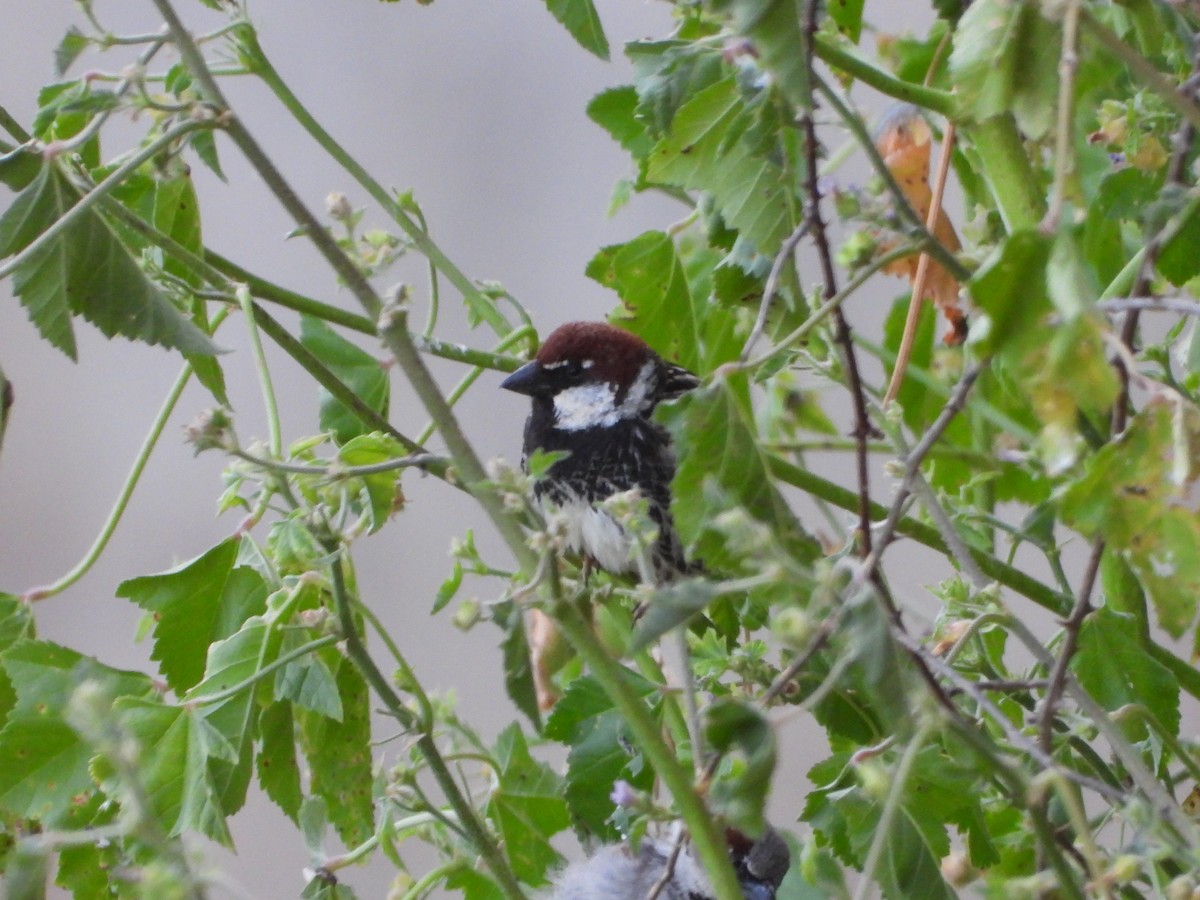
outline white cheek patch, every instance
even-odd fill
[[[554,396],[553,400],[556,416],[555,427],[561,430],[573,431],[614,424],[621,418],[621,413],[615,406],[615,392],[612,386],[606,383],[590,383],[565,389]]]

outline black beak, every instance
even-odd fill
[[[546,392],[549,388],[546,378],[546,372],[537,361],[531,361],[511,374],[501,382],[500,387],[511,391],[529,396],[537,396]]]

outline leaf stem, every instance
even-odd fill
[[[969,548],[970,555],[988,577],[1026,597],[1044,608],[1061,615],[1068,611],[1072,602],[1071,597],[1041,583],[1024,572],[974,548]],[[768,463],[772,474],[784,482],[821,498],[838,507],[852,512],[857,510],[858,501],[856,493],[775,456],[768,456]],[[905,516],[897,521],[895,531],[943,554],[951,552],[934,527]],[[881,520],[889,514],[885,507],[873,502],[871,506],[872,519]]]
[[[235,37],[245,65],[266,84],[293,117],[325,151],[355,179],[359,184],[401,228],[414,245],[460,292],[469,308],[501,336],[511,331],[512,326],[496,306],[442,251],[425,230],[388,191],[321,126],[283,80],[264,53],[252,28],[247,22]]]
[[[964,128],[981,162],[985,177],[992,190],[1002,220],[1008,233],[1037,226],[1046,213],[1046,204],[1039,180],[1033,171],[1013,116],[1005,113]]]
[[[114,170],[66,211],[39,235],[5,263],[0,265],[0,280],[7,277],[58,238],[99,201],[125,180],[127,176],[179,138],[191,132],[214,127],[214,123],[209,121],[189,120],[169,128]]]
[[[816,56],[833,68],[838,69],[889,96],[901,101],[915,104],[947,117],[953,116],[956,111],[955,97],[951,93],[900,79],[878,68],[868,61],[842,48],[832,39],[817,33],[813,40],[813,49]]]
[[[148,461],[193,372],[192,365],[186,364],[181,370],[168,392],[135,458],[110,512],[93,543],[80,561],[70,570],[51,584],[32,589],[23,595],[24,599],[32,602],[56,595],[67,589],[85,575],[100,557],[119,524]],[[214,314],[209,333],[214,332],[229,313],[223,309]]]
[[[455,814],[471,846],[483,859],[503,894],[511,900],[524,900],[524,895],[505,856],[494,837],[487,829],[448,768],[433,737],[434,722],[419,722],[416,714],[406,706],[370,655],[355,622],[351,600],[346,586],[341,547],[332,535],[327,534],[319,538],[331,558],[330,567],[332,595],[347,653],[391,714],[406,728],[421,729],[417,747]],[[163,4],[167,0],[154,0]]]
[[[225,701],[257,683],[267,676],[284,667],[295,660],[342,640],[341,634],[330,634],[310,641],[277,658],[270,663],[256,669],[254,673],[236,684],[213,693],[183,700],[180,705],[187,706],[203,706]]]
[[[259,379],[268,421],[270,448],[272,456],[277,459],[282,459],[283,455],[281,427],[279,412],[272,380],[256,323],[252,298],[246,285],[240,285],[234,290],[243,312],[250,338],[254,360]]]

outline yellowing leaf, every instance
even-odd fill
[[[876,138],[876,146],[889,170],[915,213],[922,222],[928,222],[933,196],[929,181],[932,136],[928,125],[914,106],[902,105],[893,109],[879,126]],[[958,304],[959,283],[940,263],[929,259],[924,293],[942,312],[953,328],[945,337],[946,343],[957,344],[966,334],[966,319]],[[939,207],[932,234],[949,251],[954,252],[962,248],[958,236],[944,209]],[[889,264],[884,270],[889,274],[907,277],[912,283],[916,278],[919,256],[915,254]]]

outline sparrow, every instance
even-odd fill
[[[674,844],[673,840],[647,838],[643,840],[636,854],[623,844],[607,846],[588,859],[567,867],[559,877],[548,900],[644,900],[665,874]],[[778,888],[790,866],[789,848],[778,833],[769,828],[758,841],[752,841],[740,832],[730,829],[726,834],[731,856],[745,900],[774,900]],[[669,877],[657,895],[662,900],[709,900],[714,897],[713,889],[699,862],[692,855],[690,846],[685,846],[677,856]]]
[[[500,387],[531,397],[532,408],[524,429],[523,464],[536,452],[566,451],[569,455],[554,462],[533,490],[546,513],[559,512],[566,521],[568,547],[612,574],[640,573],[631,538],[618,521],[599,505],[612,496],[636,488],[647,501],[659,536],[649,555],[656,581],[663,582],[696,569],[686,558],[670,514],[671,484],[676,469],[669,433],[651,419],[658,403],[676,398],[701,384],[696,375],[661,358],[639,337],[606,323],[576,322],[561,325],[548,336],[534,359],[507,377]]]

